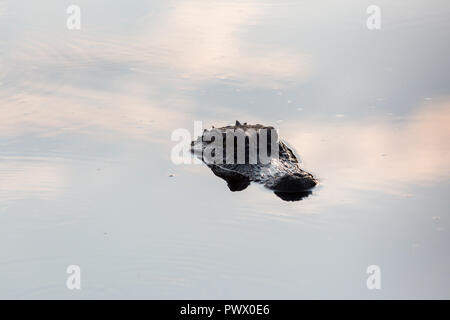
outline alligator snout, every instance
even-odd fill
[[[283,192],[300,192],[309,190],[316,186],[317,182],[311,174],[304,172],[302,173],[296,172],[292,174],[287,174],[281,177],[276,179],[267,186],[274,191]]]

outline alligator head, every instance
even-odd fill
[[[216,128],[213,127],[209,130],[204,130],[203,134],[191,143],[191,151],[209,167],[215,175],[225,180],[231,191],[242,191],[252,182],[260,183],[269,189],[273,190],[276,195],[285,201],[298,201],[311,194],[311,189],[317,184],[317,180],[309,173],[301,169],[297,158],[293,151],[282,141],[278,139],[278,132],[272,127],[259,124],[253,125],[236,121],[236,125]]]

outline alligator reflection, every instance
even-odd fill
[[[225,180],[230,190],[234,192],[237,191],[241,191],[247,188],[250,184],[250,179],[242,175],[234,173],[223,174],[219,171],[215,170],[212,167],[211,169],[215,175]],[[280,198],[285,201],[298,201],[303,199],[307,197],[313,193],[311,191],[293,192],[284,192],[274,191],[274,194]]]

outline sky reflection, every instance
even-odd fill
[[[367,1],[204,1],[78,0],[82,13],[82,30],[69,32],[66,27],[66,3],[56,0],[41,3],[22,0],[0,1],[0,284],[0,297],[75,298],[65,287],[65,267],[77,262],[89,276],[77,298],[289,298],[449,298],[449,197],[450,153],[450,69],[448,35],[450,28],[450,7],[447,0],[417,1],[382,1],[382,29],[373,33],[365,27]],[[253,184],[241,192],[232,192],[203,165],[175,165],[170,161],[171,133],[180,127],[193,131],[194,120],[202,120],[204,127],[227,125],[238,121],[275,126],[300,155],[304,167],[321,181],[311,196],[297,202],[285,202]],[[365,289],[366,266],[379,263],[385,275],[382,293]]]

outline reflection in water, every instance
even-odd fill
[[[231,172],[225,174],[223,171],[217,170],[212,169],[212,172],[217,176],[223,179],[227,182],[227,185],[232,192],[241,191],[247,188],[250,184],[250,179],[247,177],[237,173]]]
[[[413,184],[429,185],[433,183],[444,182],[450,178],[450,173],[448,169],[450,162],[450,132],[449,128],[450,118],[450,101],[443,101],[424,105],[407,118],[393,119],[392,117],[363,120],[344,119],[333,122],[329,121],[323,122],[315,120],[292,123],[287,122],[282,124],[280,131],[291,141],[296,145],[300,153],[304,155],[309,168],[321,173],[324,183],[340,187],[334,189],[334,195],[346,199],[348,190],[376,190],[391,194],[401,195],[410,192]]]
[[[376,297],[389,298],[449,298],[449,239],[450,95],[449,50],[450,8],[447,0],[403,0],[382,2],[382,30],[370,31],[365,27],[367,3],[351,0],[334,1],[250,0],[246,1],[158,0],[81,1],[82,29],[69,32],[65,24],[67,4],[63,1],[0,0],[0,297],[74,298],[73,293],[66,289],[64,275],[68,264],[79,264],[86,276],[78,298],[221,298],[225,299],[374,298],[374,292],[366,289],[364,276],[368,264],[379,264],[390,281]],[[235,119],[277,126],[281,135],[296,147],[306,168],[320,178],[320,186],[312,192],[265,192],[246,177],[214,171],[236,193],[224,192],[224,185],[205,165],[175,165],[170,161],[171,133],[178,128],[192,129],[194,120],[202,120],[205,125],[224,125]]]
[[[213,170],[212,168],[212,172],[217,176],[225,180],[229,189],[234,192],[243,190],[247,188],[250,184],[250,179],[247,177],[240,174],[234,173],[230,173],[224,174],[223,171]],[[311,195],[312,193],[311,191],[297,192],[284,192],[274,191],[274,194],[283,200],[288,201],[298,201]]]
[[[299,192],[278,192],[276,191],[273,193],[283,200],[288,201],[298,201],[303,199],[311,195],[312,193],[311,191]]]

